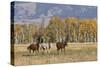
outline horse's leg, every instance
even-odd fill
[[[38,55],[39,52],[39,49],[36,50]]]
[[[39,54],[38,53],[38,50],[35,50],[35,55]]]
[[[46,53],[48,53],[48,48],[49,50],[48,46],[46,49]]]
[[[38,48],[38,52],[39,54],[39,50]]]
[[[62,52],[62,47],[61,49],[61,54]]]
[[[31,55],[31,49],[29,49],[29,55]]]
[[[48,49],[49,54],[50,53],[50,49]]]
[[[34,54],[34,49],[33,52]]]
[[[39,55],[39,49],[37,50],[38,52]]]
[[[34,54],[34,49],[33,52]]]
[[[45,53],[46,49],[44,47],[43,52],[43,56]]]
[[[29,53],[31,53],[31,49],[29,49]]]
[[[46,49],[46,53],[48,54],[48,49]]]
[[[49,53],[48,49],[47,48],[47,53]]]
[[[31,53],[31,49],[29,49],[29,56]]]
[[[50,54],[50,51],[51,47],[48,49],[48,50]]]
[[[59,49],[57,47],[57,54],[59,54]]]
[[[35,49],[35,55],[39,54],[38,53],[37,49],[36,51]]]
[[[50,53],[50,49],[48,47],[47,52],[48,53]]]
[[[65,53],[65,46],[64,48],[64,55]]]
[[[45,48],[43,51],[43,56],[45,54],[46,50]]]
[[[46,48],[42,47],[42,55],[44,55],[45,49]]]

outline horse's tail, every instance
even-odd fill
[[[68,46],[68,42],[67,41],[66,46]]]

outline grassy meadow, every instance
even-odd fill
[[[60,63],[75,62],[91,61],[96,61],[97,59],[97,47],[96,43],[68,43],[68,47],[66,47],[66,51],[65,53],[60,51],[58,55],[57,52],[57,51],[55,46],[51,46],[53,47],[49,50],[51,51],[46,52],[45,50],[44,54],[42,50],[41,49],[39,53],[34,52],[36,53],[31,53],[31,54],[28,52],[27,47],[29,45],[24,44],[18,45],[19,44],[15,45],[14,49],[15,49],[14,53],[15,51],[15,62],[14,60],[16,66],[17,65],[23,65],[38,64],[45,64]]]

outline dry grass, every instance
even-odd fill
[[[93,61],[97,60],[97,47],[96,43],[69,43],[69,45],[70,46],[66,47],[66,52],[65,53],[63,52],[59,52],[61,53],[57,54],[56,47],[55,46],[51,49],[49,53],[45,52],[43,55],[43,52],[38,53],[40,54],[35,53],[31,53],[31,54],[28,52],[26,48],[27,48],[27,45],[15,45],[15,49],[14,47],[15,51],[15,65],[22,65],[37,64],[44,64],[59,63],[73,62],[88,61]]]

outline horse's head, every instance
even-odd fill
[[[33,44],[30,44],[27,48],[27,50],[30,50],[31,49],[31,45]]]
[[[66,41],[62,43],[66,46],[68,46],[68,42]]]
[[[27,49],[28,51],[30,48],[30,46],[28,46]]]

